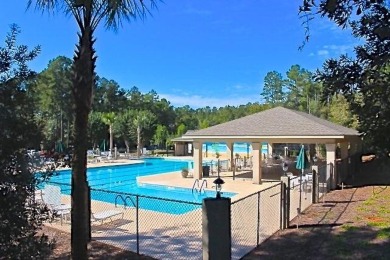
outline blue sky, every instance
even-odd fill
[[[304,39],[304,28],[297,12],[301,0],[278,1],[250,0],[235,1],[231,0],[165,0],[165,3],[160,3],[157,10],[152,11],[154,17],[149,17],[144,21],[139,20],[125,24],[118,32],[106,31],[102,26],[96,31],[97,72],[100,76],[117,81],[121,87],[127,89],[136,86],[144,93],[153,89],[162,97],[166,98],[175,106],[189,105],[194,108],[209,106],[241,105],[250,102],[262,102],[261,93],[265,75],[274,69],[284,75],[294,63],[312,71],[320,67],[327,58],[336,57],[344,53],[351,53],[356,42],[347,30],[342,30],[324,19],[317,19],[311,22],[311,38],[302,51],[297,50]],[[72,58],[74,47],[77,42],[77,29],[73,18],[60,13],[48,14],[32,9],[26,10],[27,0],[3,1],[0,11],[0,38],[2,47],[10,23],[17,23],[21,28],[22,32],[19,37],[18,44],[26,44],[30,46],[41,45],[42,53],[30,64],[31,68],[39,72],[45,68],[50,60],[60,55]]]

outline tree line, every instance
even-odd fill
[[[102,148],[102,143],[106,141],[106,148],[116,146],[128,152],[139,150],[144,146],[151,146],[164,149],[171,144],[170,139],[183,135],[187,130],[200,129],[228,121],[270,108],[269,104],[252,103],[236,106],[193,108],[188,106],[174,107],[166,98],[160,98],[157,92],[153,90],[143,93],[135,86],[128,90],[121,87],[115,80],[109,79],[96,75],[96,83],[93,88],[94,93],[91,112],[89,116],[87,128],[89,148]],[[49,62],[44,70],[37,74],[35,78],[28,83],[26,88],[29,96],[33,100],[31,110],[34,111],[36,121],[42,131],[42,141],[34,143],[36,148],[43,146],[46,150],[54,149],[57,142],[63,142],[67,147],[73,144],[74,115],[73,108],[74,100],[72,96],[72,60],[66,57],[59,56]]]
[[[248,103],[244,105],[235,106],[192,108],[188,106],[176,107],[172,106],[169,100],[160,97],[154,89],[144,94],[135,86],[128,90],[120,86],[115,80],[102,77],[96,75],[97,80],[93,90],[94,94],[91,113],[89,115],[87,135],[90,149],[113,149],[115,146],[122,151],[139,153],[144,146],[160,149],[165,149],[172,144],[171,139],[182,135],[188,130],[201,129],[265,110],[277,106],[283,106],[315,115],[348,127],[356,128],[358,124],[357,119],[351,112],[346,98],[340,94],[334,94],[323,101],[324,87],[321,82],[315,81],[313,73],[297,65],[293,65],[286,73],[286,78],[280,72],[272,71],[265,75],[262,93],[259,89],[259,101],[262,95],[265,102]],[[71,76],[72,60],[63,56],[59,56],[49,62],[46,68],[38,74],[27,86],[27,91],[33,102],[32,109],[35,113],[36,121],[42,131],[43,140],[35,142],[35,147],[42,147],[46,150],[54,149],[56,143],[61,142],[67,147],[72,146],[73,142],[74,117]]]

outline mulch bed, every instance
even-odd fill
[[[123,259],[146,260],[153,260],[153,258],[147,256],[139,255],[133,252],[123,250],[119,248],[96,241],[92,241],[89,245],[88,251],[89,255],[89,259]],[[63,232],[53,228],[49,226],[44,226],[42,231],[51,238],[55,240],[55,244],[54,249],[49,259],[70,259],[71,253],[71,237],[69,233]]]
[[[383,191],[390,195],[390,188],[373,187],[367,186],[368,187],[352,188],[332,191],[326,195],[324,201],[320,200],[320,203],[314,204],[305,211],[301,216],[299,220],[299,227],[297,230],[298,218],[294,219],[289,228],[278,232],[255,249],[243,259],[247,260],[252,259],[362,259],[390,259],[390,245],[388,239],[378,239],[378,229],[367,224],[367,220],[371,219],[376,219],[375,212],[370,210],[364,211],[360,209],[364,202],[376,193]]]

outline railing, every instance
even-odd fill
[[[200,185],[199,193],[201,193],[202,191],[203,188],[203,193],[204,191],[205,193],[205,188],[208,188],[207,187],[207,181],[205,178],[202,182],[201,187]],[[205,187],[203,186],[205,185]]]
[[[194,182],[193,186],[192,187],[192,193],[194,193],[194,191],[198,192],[200,194],[202,191],[202,189],[204,193],[205,192],[205,188],[207,188],[207,180],[205,179],[203,180],[201,185],[199,185],[199,179],[196,179]]]
[[[197,191],[199,190],[197,188],[199,188],[199,179],[195,179],[194,183],[192,187],[192,193],[194,193],[194,190]],[[197,184],[197,187],[196,186]]]
[[[115,201],[115,207],[117,207],[117,200],[120,198],[122,200],[125,210],[126,208],[129,204],[127,202],[128,198],[135,209],[137,206],[133,199],[129,196],[126,196],[125,198],[121,195],[120,194],[116,196]]]

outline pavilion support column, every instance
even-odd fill
[[[268,143],[267,146],[267,151],[268,155],[267,153],[267,158],[268,158],[272,157],[273,151],[273,143]]]
[[[327,191],[332,190],[336,188],[336,181],[335,177],[337,173],[336,174],[336,169],[335,165],[336,161],[336,144],[326,144],[326,156],[327,166],[326,175]]]
[[[233,148],[233,144],[235,143],[228,141],[226,142],[227,152],[226,150],[227,156],[228,161],[229,159],[230,164],[229,166],[230,170],[234,171],[234,163]]]
[[[194,168],[194,178],[197,179],[201,180],[203,176],[202,169],[202,142],[194,142],[193,145],[193,150]]]
[[[253,183],[256,184],[261,184],[262,182],[262,174],[261,163],[262,159],[261,148],[261,142],[257,143],[252,143],[253,164],[252,171],[253,169]]]
[[[349,143],[347,142],[342,142],[344,143],[340,143],[341,163],[340,172],[337,172],[338,179],[336,184],[341,184],[341,182],[344,182],[348,177],[350,173],[348,171],[349,167],[349,156],[348,151]]]

